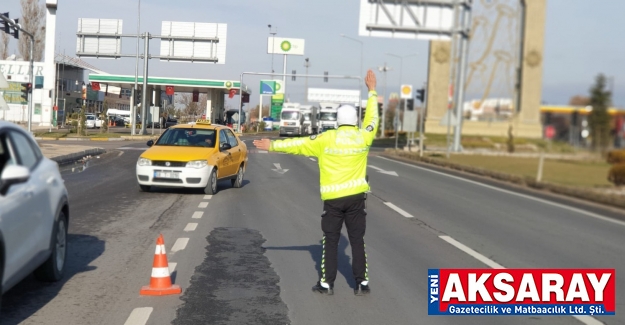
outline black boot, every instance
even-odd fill
[[[311,289],[315,292],[318,292],[323,294],[332,295],[333,295],[333,284],[329,284],[329,288],[322,286],[320,281],[316,282],[318,283]]]
[[[358,284],[356,288],[354,290],[354,294],[358,296],[366,295],[370,293],[370,288],[367,281],[367,283],[366,285],[362,283]]]

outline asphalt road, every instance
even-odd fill
[[[474,268],[495,267],[518,268],[616,268],[617,274],[625,269],[623,223],[596,213],[433,171],[380,158],[373,151],[369,161],[372,190],[367,201],[367,226],[366,243],[372,294],[364,297],[354,297],[350,262],[351,254],[346,235],[342,236],[339,251],[339,267],[334,296],[324,296],[311,292],[320,271],[321,242],[320,217],[322,205],[319,195],[317,162],[311,158],[251,151],[243,188],[231,188],[229,181],[221,182],[217,194],[209,198],[200,191],[157,189],[149,193],[139,192],[134,176],[134,164],[145,144],[121,142],[107,148],[108,152],[89,162],[86,168],[64,169],[64,176],[71,200],[68,274],[61,283],[42,284],[30,277],[3,296],[0,324],[426,324],[601,324],[625,324],[625,317],[619,311],[624,305],[623,280],[617,276],[617,316],[577,317],[495,317],[427,316],[427,268]],[[182,287],[182,295],[147,297],[138,295],[140,288],[149,283],[156,238],[163,233],[174,282]]]

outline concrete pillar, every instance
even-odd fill
[[[206,112],[205,110],[206,118],[208,119],[212,122],[214,122],[216,120],[214,116],[212,107],[213,103],[213,94],[212,96],[213,91],[214,90],[210,89],[208,90],[207,91],[207,95]]]
[[[451,41],[436,41],[432,40],[430,43],[428,62],[427,105],[427,119],[425,125],[426,132],[443,133],[447,130],[447,126],[441,126],[440,123],[448,108],[448,98],[450,74],[451,52]]]
[[[55,82],[56,74],[54,58],[55,54],[56,17],[57,5],[57,0],[46,0],[46,27],[43,74],[44,78],[44,83],[42,91],[41,113],[42,125],[49,126],[51,122],[54,113],[53,108],[56,95]],[[21,37],[27,37],[25,34]],[[33,84],[34,85],[35,80],[32,80]],[[35,67],[35,71],[37,71],[37,67]]]
[[[522,87],[521,92],[521,102],[517,125],[524,135],[535,137],[541,137],[542,131],[540,117],[540,108],[542,93],[543,58],[544,48],[544,40],[546,13],[546,2],[543,0],[525,0],[526,6],[525,25],[523,43],[523,66],[521,82]]]

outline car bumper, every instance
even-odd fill
[[[301,133],[301,129],[297,127],[280,127],[280,134],[299,134]]]
[[[136,177],[139,184],[147,186],[176,187],[187,188],[203,188],[207,186],[209,177],[214,166],[208,166],[198,169],[194,168],[178,167],[150,166],[140,166],[136,165]],[[165,172],[176,173],[178,177],[177,178],[155,177],[156,172]]]

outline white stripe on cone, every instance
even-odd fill
[[[166,254],[165,250],[165,246],[163,245],[156,245],[156,247],[155,254],[157,255]]]
[[[152,269],[152,273],[151,276],[155,278],[163,278],[168,277],[170,276],[168,267],[155,267]]]

